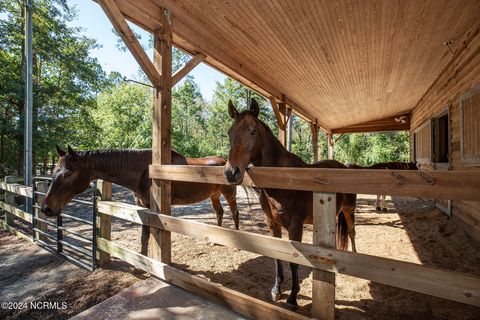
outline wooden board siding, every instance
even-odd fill
[[[480,26],[478,22],[476,26],[467,36],[464,44],[465,48],[455,58],[452,62],[443,72],[418,103],[411,115],[412,132],[418,130],[424,123],[437,115],[444,109],[446,105],[450,105],[450,130],[451,146],[450,169],[456,171],[480,171],[480,162],[468,163],[462,162],[461,115],[461,97],[480,84]],[[479,202],[452,201],[452,212],[453,220],[461,226],[474,238],[480,241],[480,186],[479,189]],[[468,152],[475,152],[476,145],[467,147]],[[421,169],[431,169],[431,166],[422,166]],[[467,126],[468,130],[473,130],[475,126]]]
[[[171,11],[175,21],[173,29],[173,42],[193,54],[203,53],[207,55],[206,62],[250,86],[279,99],[284,95],[292,102],[291,107],[305,114],[313,121],[328,129],[338,128],[404,113],[411,110],[440,72],[452,58],[452,53],[462,47],[462,37],[480,16],[480,2],[476,0],[462,0],[460,5],[457,1],[444,0],[406,1],[307,1],[197,0],[117,0],[121,11],[133,21],[148,29],[158,30],[158,7],[163,6]],[[451,41],[450,49],[444,43]]]
[[[432,149],[432,135],[431,122],[432,121],[428,120],[414,131],[415,147],[415,161],[425,168],[425,166],[431,167]]]
[[[460,104],[460,138],[461,160],[463,164],[480,164],[480,84],[461,97]]]

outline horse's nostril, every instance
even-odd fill
[[[232,176],[235,177],[238,173],[239,175],[240,171],[238,167],[234,167],[232,170]]]
[[[41,211],[48,216],[52,216],[53,214],[53,212],[51,208],[47,207],[43,207],[42,206]]]

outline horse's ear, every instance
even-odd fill
[[[69,145],[67,145],[68,153],[68,154],[74,158],[77,154],[75,150]]]
[[[258,117],[259,113],[259,106],[255,99],[253,98],[252,97],[250,104],[250,112],[254,117]]]
[[[234,118],[238,115],[238,111],[234,105],[231,100],[228,103],[228,110],[229,114],[232,119],[236,119]]]
[[[66,152],[63,150],[57,145],[56,144],[56,149],[58,156],[60,156],[61,157],[66,155]]]

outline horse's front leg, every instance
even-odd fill
[[[293,308],[298,307],[297,298],[298,294],[300,290],[298,272],[299,265],[294,263],[290,263],[291,272],[292,276],[292,283],[291,292],[287,300],[287,305]],[[292,221],[291,220],[288,230],[289,235],[289,239],[292,240],[302,242],[303,225],[303,221],[297,219]]]
[[[380,198],[381,200],[381,195],[377,195],[376,198],[375,207],[376,211],[381,211],[381,206],[379,205],[381,205],[380,201],[381,203]]]
[[[224,211],[221,205],[220,198],[220,193],[214,193],[210,198],[211,204],[216,214],[217,220],[217,225],[221,227],[222,226],[223,218]]]
[[[282,294],[281,285],[283,283],[284,279],[282,260],[276,259],[275,260],[275,281],[274,285],[271,290],[271,297],[270,295],[271,300],[275,302],[281,299]],[[270,231],[272,236],[274,237],[281,238],[281,226],[279,226],[271,222],[273,226],[270,226]]]
[[[382,195],[381,198],[381,203],[382,211],[387,211],[386,202],[386,195]]]
[[[272,237],[281,238],[282,235],[281,230],[281,226],[277,224],[273,221],[273,217],[271,209],[268,201],[264,192],[262,191],[260,195],[259,200],[260,204],[265,215],[265,219],[270,231]],[[282,260],[275,259],[275,281],[274,285],[271,290],[269,298],[274,302],[278,301],[281,297],[282,294],[281,285],[284,280]]]
[[[239,230],[239,213],[236,200],[236,186],[223,186],[222,190],[221,191],[227,201],[231,211],[235,226],[235,230]]]
[[[145,256],[147,256],[148,252],[148,245],[150,234],[150,227],[148,226],[142,225],[141,244],[141,254]]]

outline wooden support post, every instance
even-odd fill
[[[276,98],[272,96],[271,98],[270,96],[271,105],[277,120],[278,130],[279,128],[278,138],[284,147],[285,146],[286,146],[287,139],[286,126],[287,121],[286,117],[287,115],[287,111],[286,104],[282,102],[283,103],[278,103],[276,102]]]
[[[8,226],[13,226],[14,222],[14,216],[13,214],[8,212],[9,211],[5,211],[5,229],[8,230]],[[5,191],[5,203],[15,206],[15,194],[7,191]],[[19,177],[13,176],[6,176],[5,179],[5,183],[14,183],[18,182],[15,180]]]
[[[103,238],[107,240],[111,240],[111,228],[112,216],[104,214],[100,212],[97,212],[97,221],[96,225],[97,227],[96,231],[97,235],[97,239],[99,238]],[[101,180],[97,180],[97,189],[100,194],[100,201],[108,201],[112,200],[112,183],[107,181]],[[99,266],[102,266],[110,263],[110,254],[98,249],[97,245],[96,259]]]
[[[287,145],[287,133],[286,128],[287,116],[287,109],[285,103],[284,104],[283,102],[278,105],[279,107],[279,111],[282,119],[282,123],[281,127],[279,124],[279,129],[278,138],[284,147],[285,146]]]
[[[161,33],[154,33],[154,64],[156,68],[161,70],[162,82],[162,88],[154,90],[153,112],[152,145],[152,163],[164,165],[171,163],[171,114],[172,62],[172,19],[169,11],[163,8],[161,19],[162,28]],[[171,235],[168,231],[151,228],[149,243],[151,257],[157,259],[167,264],[171,263]],[[171,181],[154,179],[152,182],[151,192],[152,198],[151,205],[151,209],[156,210],[160,209],[161,214],[171,215]]]
[[[314,123],[310,123],[310,125],[312,136],[312,140],[313,154],[314,162],[317,162],[318,160],[318,140],[319,126]]]
[[[327,145],[328,155],[328,159],[333,160],[334,158],[334,145],[335,143],[333,139],[332,134],[328,133],[327,132],[326,138],[327,136]]]
[[[313,245],[318,245],[336,248],[336,194],[332,193],[317,193],[313,192]],[[329,320],[334,320],[335,300],[335,273],[315,269],[312,273],[313,277],[312,290],[312,317],[316,319]]]
[[[47,192],[48,188],[48,182],[46,181],[36,181],[35,184],[36,190],[43,193]],[[36,220],[35,225],[36,228],[46,233],[48,233],[48,226],[46,223]],[[40,209],[35,208],[34,211],[35,217],[39,218],[43,220],[47,220],[49,218],[43,213],[42,213]],[[48,243],[52,241],[45,236],[38,232],[35,232],[35,238],[43,241],[47,243]],[[39,195],[31,195],[35,198],[34,202],[40,205],[43,201],[44,197],[45,196],[37,194]]]

